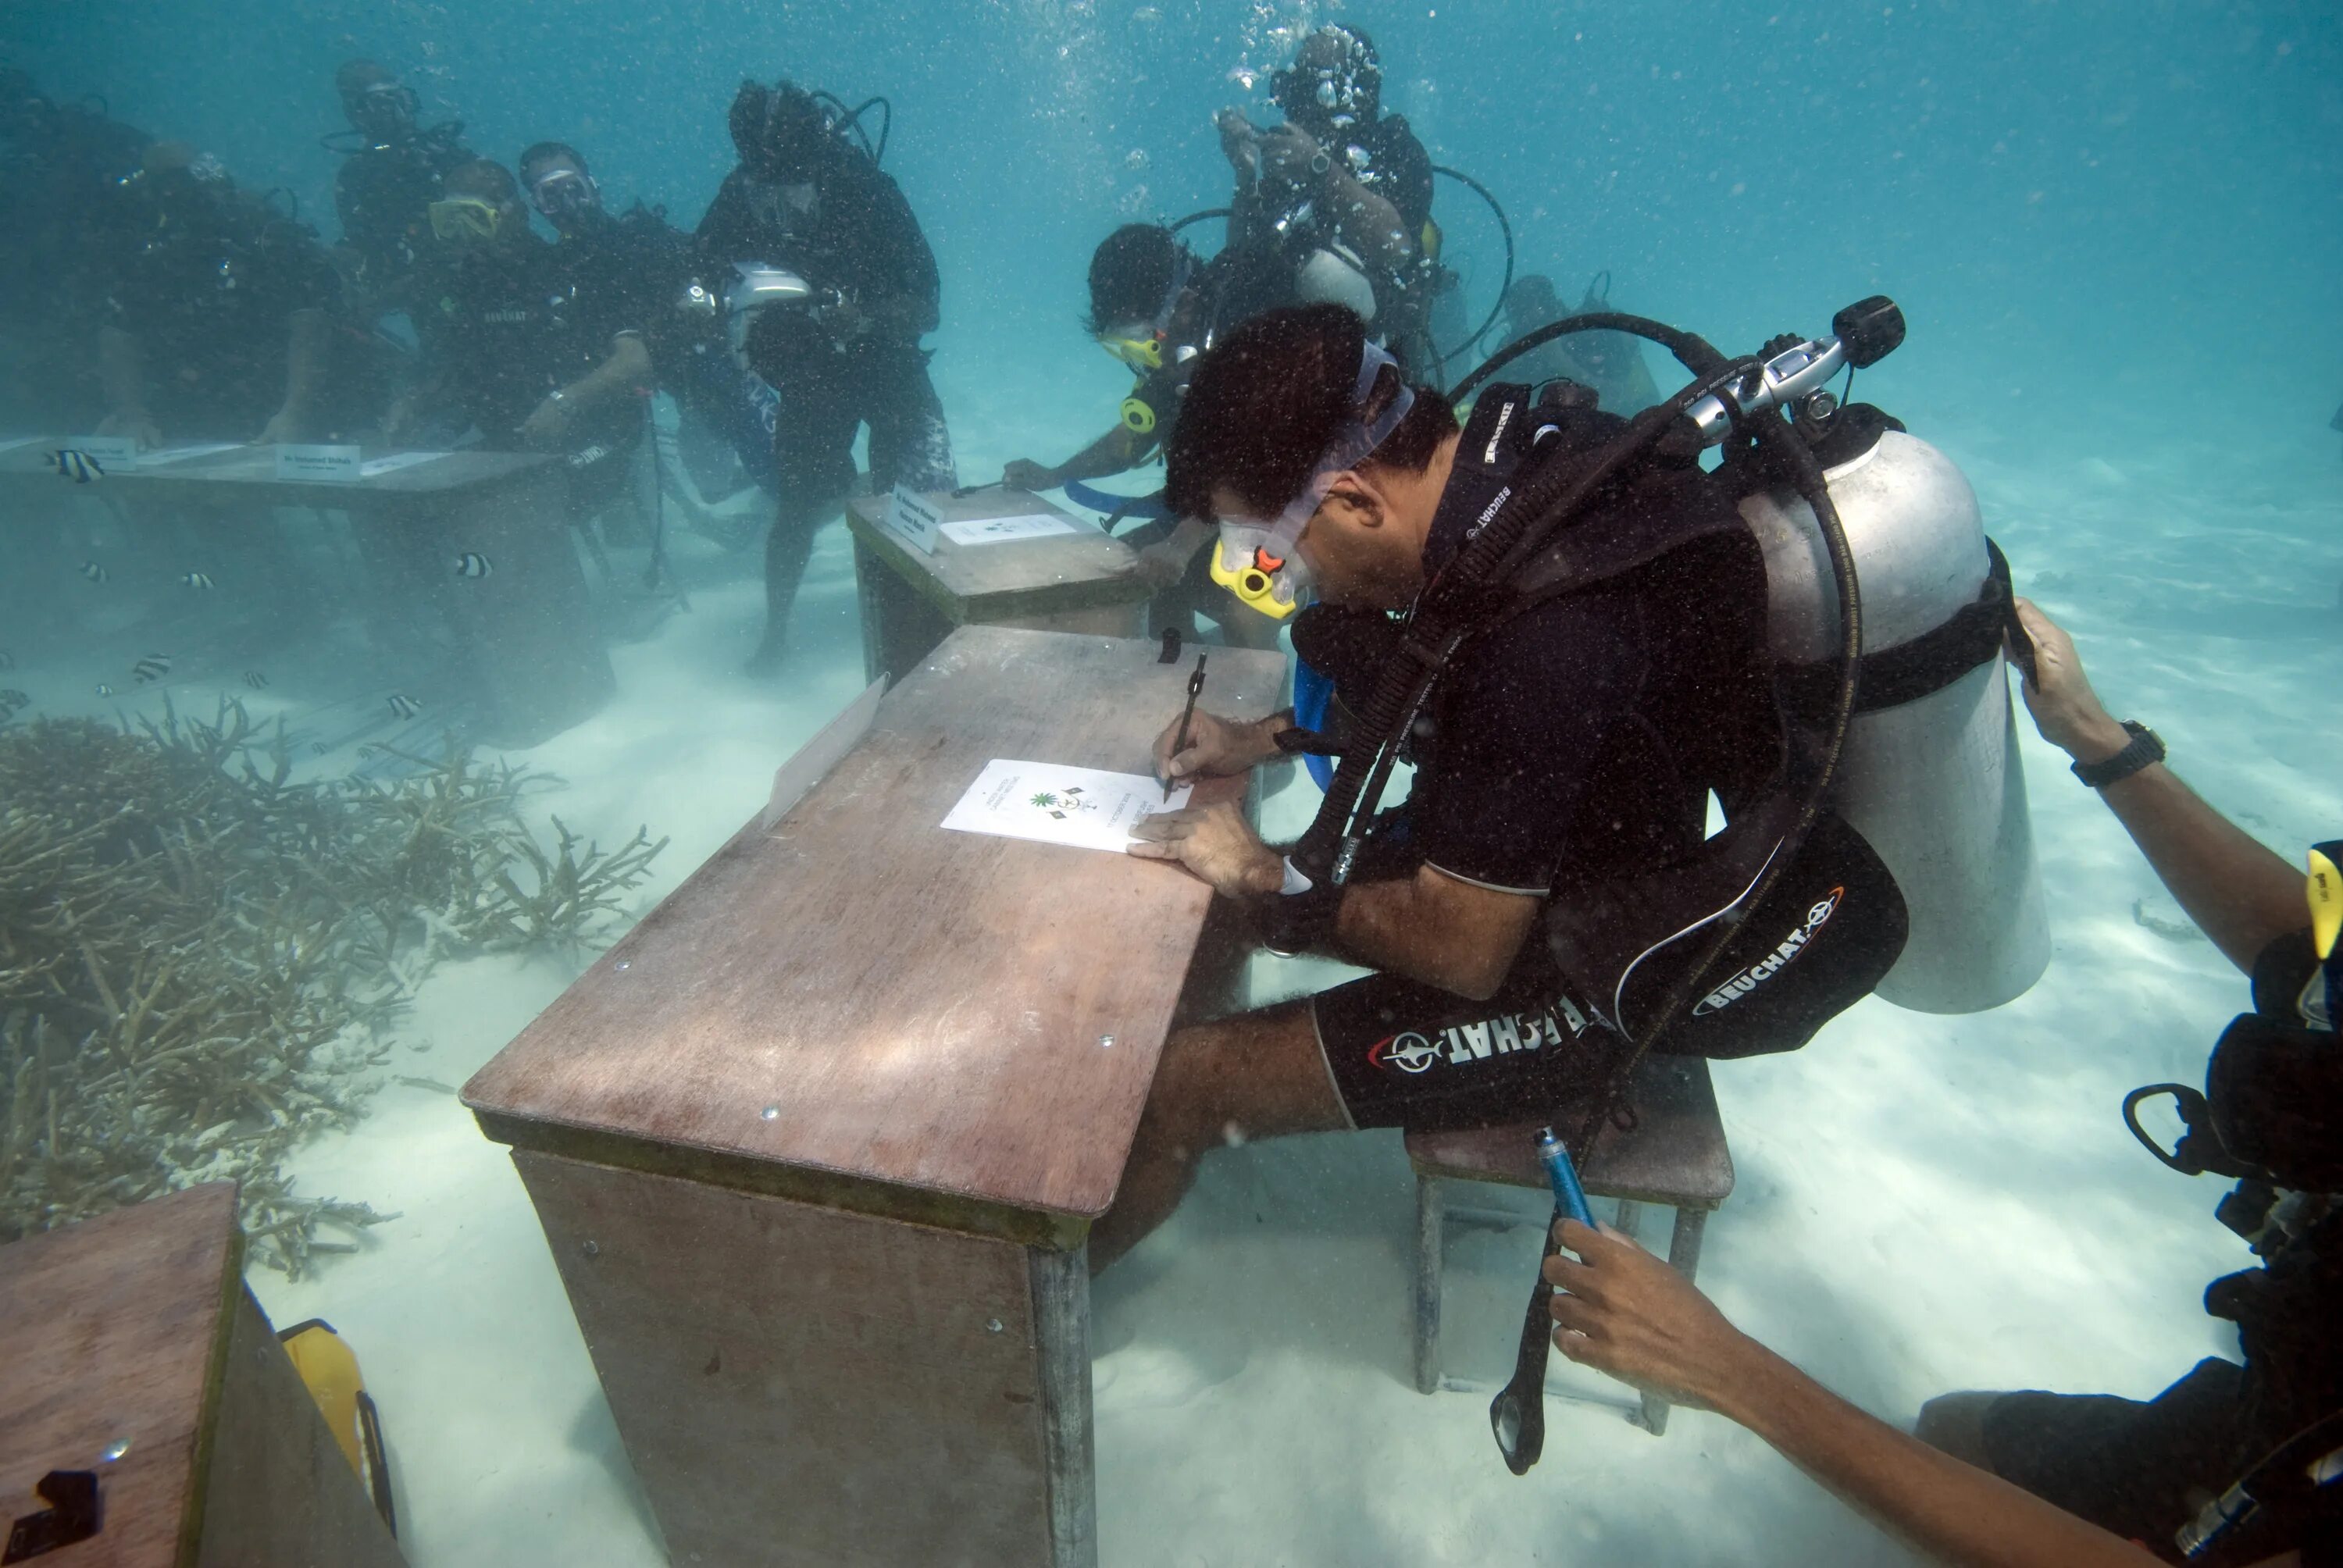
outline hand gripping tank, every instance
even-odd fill
[[[1998,653],[1942,689],[1910,702],[1854,717],[1831,797],[1835,809],[1865,837],[1894,875],[1910,910],[1910,940],[1876,994],[1906,1009],[1946,1014],[1986,1010],[2021,996],[2046,969],[2050,944],[2003,656]],[[1844,525],[1861,588],[1865,657],[1876,656],[1932,630],[1976,599],[1990,569],[1977,500],[1961,471],[1928,443],[1890,429],[1867,452],[1825,473]],[[1837,588],[1810,507],[1792,490],[1747,497],[1740,506],[1766,555],[1772,649],[1776,658],[1803,663],[1827,658],[1837,628]]]

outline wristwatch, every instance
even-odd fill
[[[1322,148],[1313,154],[1309,162],[1309,171],[1314,176],[1323,176],[1331,168],[1332,163],[1330,156]]]
[[[2099,790],[2133,775],[2148,765],[2164,760],[2167,753],[2164,743],[2149,728],[2135,720],[2125,720],[2121,727],[2133,738],[2124,749],[2107,759],[2090,764],[2077,762],[2071,765],[2075,776],[2089,788]]]

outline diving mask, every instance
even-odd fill
[[[1373,455],[1413,407],[1414,393],[1403,377],[1390,404],[1371,417],[1366,412],[1383,368],[1399,375],[1395,359],[1371,339],[1364,344],[1351,400],[1352,416],[1322,452],[1306,485],[1274,520],[1228,515],[1219,519],[1219,538],[1211,565],[1212,577],[1249,607],[1281,620],[1301,607],[1313,577],[1301,548],[1301,538],[1336,478]]]
[[[470,238],[494,240],[498,234],[504,215],[500,206],[483,198],[458,196],[431,202],[427,210],[434,236],[446,243]]]
[[[590,177],[573,166],[557,166],[539,176],[530,187],[531,201],[539,212],[558,226],[566,220],[574,221],[579,215],[599,207],[598,190]]]

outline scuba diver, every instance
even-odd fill
[[[1430,377],[1439,367],[1427,333],[1433,301],[1443,280],[1437,266],[1438,230],[1432,221],[1433,165],[1402,116],[1381,113],[1382,70],[1376,48],[1363,29],[1332,23],[1304,39],[1292,65],[1272,77],[1272,94],[1286,123],[1263,130],[1233,108],[1217,116],[1222,148],[1237,177],[1229,236],[1232,246],[1260,247],[1280,256],[1292,274],[1292,298],[1345,305],[1371,323],[1378,337],[1393,347],[1410,375]]]
[[[343,233],[336,249],[356,318],[365,321],[407,308],[407,289],[417,263],[428,253],[427,207],[440,196],[443,176],[477,156],[461,142],[461,121],[418,127],[419,97],[390,71],[372,60],[354,59],[337,68],[334,83],[350,130],[323,137],[327,148],[346,155],[334,181],[334,197]]]
[[[99,433],[131,436],[146,447],[191,439],[305,440],[327,432],[327,380],[334,340],[328,316],[337,296],[333,271],[311,231],[236,186],[216,158],[181,143],[148,146],[139,171],[117,186],[116,215],[108,223],[117,248],[103,268],[108,304],[98,338],[98,361],[109,410]]]
[[[746,667],[751,675],[770,674],[782,661],[789,609],[810,557],[816,529],[853,486],[852,444],[858,426],[869,426],[871,487],[880,493],[899,484],[919,490],[950,489],[956,484],[949,433],[920,339],[939,325],[940,279],[935,259],[909,203],[878,161],[885,145],[858,145],[861,112],[846,110],[833,98],[783,81],[769,86],[744,81],[729,112],[729,132],[739,158],[701,220],[696,240],[705,263],[735,270],[724,291],[740,363],[774,391],[774,458],[779,501],[767,551],[767,619],[761,641]]]
[[[1176,861],[1245,910],[1272,951],[1323,953],[1375,971],[1316,996],[1180,1030],[1168,1040],[1115,1205],[1091,1231],[1094,1266],[1125,1251],[1176,1208],[1204,1150],[1242,1138],[1353,1128],[1452,1129],[1567,1120],[1584,1150],[1648,1050],[1725,1058],[1795,1049],[1865,994],[1944,1012],[1994,1007],[2029,988],[2049,958],[2002,668],[2011,596],[1958,471],[1876,408],[1838,408],[1825,388],[1843,368],[1871,365],[1902,341],[1901,312],[1879,298],[1842,310],[1827,340],[1777,339],[1759,356],[1729,358],[1689,333],[1607,314],[1548,330],[1622,327],[1660,338],[1694,374],[1691,385],[1630,422],[1599,410],[1583,387],[1482,387],[1463,430],[1443,394],[1408,381],[1353,312],[1324,304],[1270,312],[1228,333],[1196,372],[1170,447],[1168,498],[1175,512],[1216,519],[1215,574],[1246,601],[1294,620],[1295,654],[1332,679],[1330,719],[1305,729],[1290,711],[1242,723],[1198,711],[1158,738],[1155,768],[1165,780],[1233,775],[1292,754],[1339,756],[1317,819],[1290,849],[1265,846],[1234,803],[1188,809],[1141,822],[1131,853]],[[1851,537],[1864,540],[1862,582],[1888,607],[1865,620]],[[1399,762],[1414,769],[1404,806],[1379,809]],[[1467,394],[1536,338],[1514,345],[1457,389]],[[1707,472],[1699,455],[1722,443],[1727,460]],[[1712,798],[1726,824],[1705,832]]]
[[[1642,341],[1627,332],[1588,331],[1554,339],[1510,363],[1509,375],[1533,385],[1565,378],[1594,391],[1603,410],[1628,417],[1660,400],[1660,394],[1644,357]],[[1514,341],[1574,313],[1562,308],[1551,278],[1531,273],[1517,279],[1504,296],[1503,341]],[[1608,311],[1609,299],[1591,285],[1576,314]]]
[[[448,171],[427,217],[442,257],[430,273],[443,291],[432,309],[431,367],[438,385],[421,387],[409,397],[448,392],[461,405],[490,449],[550,451],[565,455],[569,521],[582,526],[621,497],[645,421],[640,399],[651,382],[651,360],[628,296],[567,266],[556,248],[532,232],[515,177],[498,164],[477,159]]]
[[[113,198],[118,183],[137,175],[150,137],[95,107],[59,104],[39,91],[26,72],[0,67],[0,428],[91,428],[106,411],[88,347],[105,314],[100,266],[113,250],[102,226],[119,210]]]
[[[1099,245],[1090,264],[1087,332],[1137,377],[1115,427],[1054,468],[1021,457],[1005,465],[1001,484],[1035,492],[1123,472],[1144,463],[1165,445],[1200,357],[1227,327],[1279,304],[1285,278],[1252,251],[1226,248],[1210,262],[1202,261],[1166,226],[1133,224],[1118,229]],[[1155,518],[1126,537],[1138,548],[1140,574],[1160,588],[1150,631],[1175,623],[1187,631],[1198,611],[1222,622],[1232,639],[1245,646],[1273,646],[1276,628],[1255,615],[1234,616],[1236,605],[1212,582],[1205,548],[1212,530],[1202,518]]]

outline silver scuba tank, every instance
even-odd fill
[[[1909,908],[1910,934],[1901,958],[1875,990],[1886,1000],[1920,1012],[1965,1013],[1994,1008],[2022,995],[2046,970],[2051,948],[2003,656],[1999,652],[1936,691],[1899,706],[1859,712],[1852,720],[1830,802],[1870,843],[1894,876]],[[1985,534],[1975,494],[1956,466],[1926,441],[1890,429],[1862,455],[1825,473],[1853,555],[1863,606],[1864,656],[1877,655],[1934,630],[1976,599],[1990,572]],[[1764,548],[1769,580],[1770,638],[1775,658],[1804,663],[1827,658],[1836,638],[1837,588],[1814,514],[1803,498],[1787,489],[1745,498],[1740,509]]]

